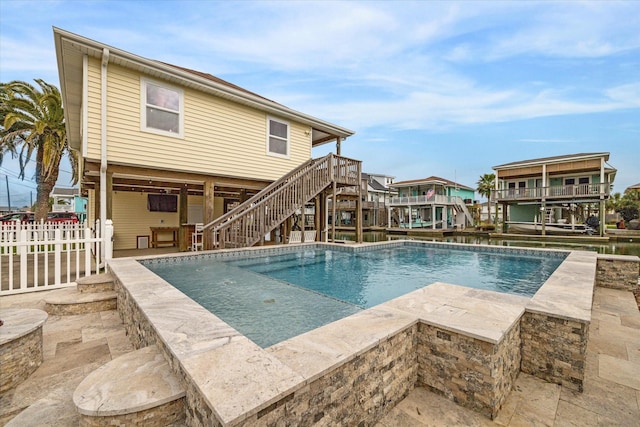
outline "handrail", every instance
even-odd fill
[[[332,155],[332,152],[323,158],[319,159],[311,159],[299,166],[298,168],[294,169],[279,179],[270,184],[259,192],[244,202],[238,205],[228,212],[203,226],[205,230],[218,225],[239,212],[244,211],[244,203],[248,204],[255,203],[259,199],[263,198],[265,192],[268,192],[286,182],[288,178],[296,174],[300,169],[326,158]]]
[[[349,185],[359,185],[361,162],[332,154],[321,158],[307,161],[224,215],[207,224],[204,228],[211,232],[215,246],[219,244],[221,248],[227,243],[242,247],[251,246],[293,214],[298,209],[334,182]]]

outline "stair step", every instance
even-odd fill
[[[114,278],[111,273],[104,273],[100,274],[92,275],[80,278],[76,282],[78,291],[82,293],[89,292],[99,292],[110,291],[114,289]]]
[[[54,315],[70,315],[83,314],[117,309],[117,297],[115,291],[92,292],[79,292],[74,288],[67,288],[54,291],[45,301],[45,309],[47,313]]]
[[[152,345],[118,357],[92,372],[79,384],[73,395],[73,400],[81,419],[80,425],[126,425],[163,426],[179,422],[185,418],[185,390],[179,380],[173,373],[167,361],[155,345]]]

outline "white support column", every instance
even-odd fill
[[[113,238],[114,232],[113,223],[111,219],[105,220],[105,232],[104,237],[105,247],[105,251],[104,255],[105,261],[110,261],[113,257]]]
[[[103,49],[101,67],[101,117],[100,121],[101,133],[101,145],[100,186],[100,221],[101,227],[100,234],[105,235],[105,222],[107,214],[107,166],[108,162],[107,153],[107,99],[108,79],[107,72],[110,52],[107,48]],[[102,245],[104,255],[104,242]],[[104,258],[99,261],[104,262]]]

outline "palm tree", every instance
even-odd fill
[[[492,191],[495,187],[495,174],[483,174],[477,182],[477,190],[479,194],[487,198],[488,202],[488,206],[489,222],[493,223],[491,216],[491,195]],[[497,217],[497,207],[496,209],[496,219]]]
[[[609,211],[617,211],[620,207],[622,201],[622,197],[620,193],[616,191],[616,193],[610,195],[609,199],[606,202],[606,209]]]
[[[68,146],[61,95],[58,88],[40,79],[35,79],[39,89],[29,83],[21,81],[14,81],[7,83],[0,83],[0,166],[4,155],[10,153],[13,158],[18,156],[20,167],[20,177],[24,180],[25,168],[35,153],[36,167],[35,175],[37,187],[37,196],[35,208],[35,217],[37,221],[45,219],[49,208],[48,203],[50,194],[58,178],[60,160],[66,153],[69,157],[72,170],[72,184],[77,183],[77,153]]]

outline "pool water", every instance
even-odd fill
[[[517,255],[478,250],[458,250],[446,248],[399,246],[358,252],[318,249],[304,249],[286,254],[220,261],[211,259],[188,260],[177,263],[150,263],[147,267],[263,348],[413,291],[437,281],[506,293],[532,296],[567,256],[535,254]]]

